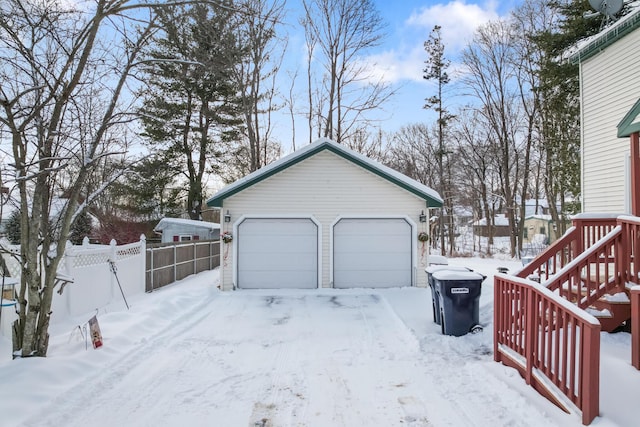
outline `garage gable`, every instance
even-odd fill
[[[432,189],[390,168],[368,158],[328,139],[321,139],[260,169],[229,185],[221,190],[206,202],[209,207],[222,207],[224,200],[320,152],[327,150],[396,185],[425,200],[425,208],[441,207],[443,202],[439,194]]]

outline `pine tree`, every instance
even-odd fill
[[[601,18],[585,18],[584,13],[591,10],[588,0],[575,0],[567,2],[550,2],[549,7],[556,8],[562,17],[556,29],[548,30],[540,33],[534,38],[543,54],[540,72],[540,87],[538,91],[541,115],[541,129],[542,151],[545,161],[544,185],[553,219],[563,233],[565,221],[560,217],[571,210],[565,198],[569,196],[579,197],[580,191],[580,133],[579,72],[578,65],[567,61],[565,52],[579,40],[594,34],[600,30]],[[560,202],[559,210],[554,202]]]
[[[88,237],[91,233],[92,229],[92,221],[90,216],[85,209],[79,214],[77,215],[74,221],[71,226],[69,237],[69,241],[76,245],[82,244],[84,237]]]
[[[424,109],[432,109],[437,113],[438,145],[437,157],[438,163],[438,172],[440,180],[439,191],[444,200],[444,204],[441,209],[439,217],[439,230],[441,249],[441,254],[445,255],[445,213],[448,220],[447,228],[449,233],[449,254],[453,252],[454,239],[453,208],[449,180],[445,176],[444,158],[448,152],[444,144],[446,127],[453,117],[445,106],[443,96],[444,87],[451,81],[447,72],[450,62],[444,55],[445,46],[442,41],[440,25],[436,25],[424,45],[428,57],[423,77],[426,80],[434,80],[437,85],[437,94],[426,99]]]
[[[21,216],[20,211],[16,210],[11,213],[9,218],[5,227],[5,231],[7,238],[11,244],[15,245],[20,244],[21,230],[20,220]]]
[[[128,219],[132,221],[156,221],[163,217],[178,217],[184,210],[181,200],[185,197],[185,189],[175,181],[180,172],[175,166],[175,161],[159,154],[145,158],[131,168],[131,172],[123,179],[115,183],[111,188],[112,202],[116,209],[119,217]]]
[[[225,166],[220,160],[223,156],[225,143],[239,135],[238,89],[233,84],[232,73],[241,53],[237,48],[233,25],[231,2],[225,1],[214,4],[198,4],[190,6],[166,8],[161,14],[162,37],[158,39],[156,49],[151,52],[151,56],[164,61],[153,62],[148,69],[150,88],[146,93],[142,111],[145,136],[151,144],[176,162],[173,167],[179,167],[188,181],[187,210],[191,219],[199,219],[203,200],[203,178],[206,171],[216,172]]]

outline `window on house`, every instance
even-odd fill
[[[192,236],[190,235],[180,235],[179,237],[179,241],[190,241],[192,240]]]
[[[545,235],[546,233],[545,227],[540,227],[539,233]]]

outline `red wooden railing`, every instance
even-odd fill
[[[570,303],[537,283],[526,279],[498,274],[494,280],[494,360],[517,368],[528,383],[567,411],[569,406],[558,400],[555,393],[546,385],[550,382],[575,405],[581,410],[583,424],[588,424],[599,414],[599,367],[600,323],[587,313],[577,309]]]
[[[542,282],[546,281],[558,272],[567,264],[576,258],[584,251],[598,242],[617,225],[616,218],[611,216],[601,217],[590,216],[582,214],[577,216],[573,219],[573,225],[561,238],[557,240],[515,275],[519,277],[527,278],[533,276],[537,278]]]
[[[634,255],[640,248],[640,219],[629,217],[591,217],[583,215],[574,219],[573,226],[559,239],[514,276],[496,275],[494,289],[494,359],[515,367],[521,372],[526,381],[565,410],[569,409],[547,385],[551,384],[581,410],[583,423],[588,424],[598,415],[599,399],[600,322],[577,307],[586,308],[603,295],[637,277],[634,273],[640,271],[639,260]],[[638,328],[634,331],[640,331],[640,291],[638,291],[636,306]],[[638,346],[638,366],[640,366],[640,333],[633,343]],[[532,275],[543,284],[527,280]]]
[[[556,274],[542,284],[548,289],[552,291],[558,290],[559,295],[583,309],[587,308],[605,294],[615,289],[619,284],[622,269],[620,263],[616,259],[616,254],[620,252],[623,239],[622,228],[618,225],[600,240],[579,255]]]

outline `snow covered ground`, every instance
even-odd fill
[[[450,264],[466,266],[487,275],[480,302],[482,333],[460,337],[443,336],[432,319],[430,290],[414,288],[378,290],[291,290],[219,292],[217,271],[202,273],[155,292],[129,299],[131,310],[118,303],[97,314],[105,344],[95,351],[82,336],[79,329],[93,314],[52,324],[49,357],[10,361],[8,339],[0,341],[0,426],[342,426],[581,426],[579,415],[564,413],[528,387],[515,371],[492,361],[492,276],[498,266],[518,269],[519,262],[459,257]],[[594,426],[632,426],[640,419],[640,406],[632,402],[640,385],[640,373],[630,366],[629,334],[603,334],[601,413]]]

